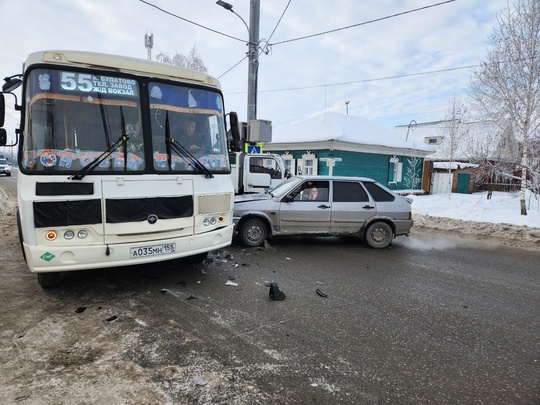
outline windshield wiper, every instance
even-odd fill
[[[126,129],[125,120],[123,112],[122,107],[120,107],[122,133],[119,139],[112,145],[108,149],[103,152],[95,159],[89,163],[80,170],[75,174],[69,177],[69,179],[76,180],[82,180],[85,176],[91,172],[117,148],[122,144],[124,151],[124,170],[126,170],[127,160],[127,141],[129,138],[126,133]]]
[[[175,139],[170,137],[170,129],[168,115],[168,111],[166,115],[165,131],[167,155],[168,158],[169,170],[171,170],[172,153],[171,149],[175,151],[178,155],[182,155],[188,158],[194,165],[197,168],[204,173],[206,178],[213,178],[214,176],[212,172],[205,166],[192,154],[182,145],[179,143],[177,143]]]

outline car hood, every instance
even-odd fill
[[[272,199],[271,195],[267,194],[262,194],[256,193],[258,194],[248,194],[236,195],[234,201],[236,203],[241,203],[253,201],[269,200],[273,200]]]

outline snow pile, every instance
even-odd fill
[[[413,199],[412,207],[415,224],[412,232],[421,232],[431,229],[435,229],[485,240],[497,241],[509,246],[536,249],[540,248],[540,203],[532,194],[528,194],[526,199],[528,215],[524,216],[520,214],[520,203],[519,194],[494,192],[491,198],[487,199],[487,192],[471,194],[413,195],[407,196]]]
[[[435,217],[443,217],[468,221],[508,224],[540,228],[540,203],[531,192],[526,195],[527,216],[521,215],[519,194],[513,193],[493,192],[491,198],[487,199],[487,192],[470,194],[443,194],[435,195],[407,196],[413,199],[413,214],[428,215]]]
[[[15,210],[15,203],[9,199],[9,198],[6,192],[0,186],[0,219],[9,214],[10,213],[14,214]]]

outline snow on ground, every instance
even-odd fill
[[[493,241],[509,246],[538,250],[540,247],[540,202],[533,194],[528,193],[526,197],[527,215],[521,215],[519,194],[511,193],[494,192],[489,200],[486,192],[471,194],[411,195],[407,196],[412,198],[413,218],[415,222],[412,232],[421,232],[431,229],[443,230],[458,235],[473,237],[480,240]]]
[[[521,215],[519,193],[513,193],[493,192],[492,197],[488,200],[486,191],[472,194],[448,194],[409,196],[413,201],[413,214],[428,215],[434,217],[443,217],[468,221],[518,225],[540,228],[540,209],[539,200],[530,192],[526,196],[527,215]]]

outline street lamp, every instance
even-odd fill
[[[414,120],[411,120],[409,124],[408,123],[408,128],[406,138],[406,142],[407,142],[410,130],[412,129],[413,130],[416,128],[417,124],[418,123]]]
[[[233,5],[224,1],[218,0],[216,4],[233,13],[240,18],[248,30],[249,38],[249,43],[248,58],[249,62],[248,69],[248,89],[247,108],[248,142],[250,139],[250,133],[251,121],[256,120],[257,118],[257,97],[258,75],[258,55],[259,33],[260,9],[260,0],[250,0],[250,25],[248,26],[242,17],[233,10]]]
[[[231,12],[240,18],[246,27],[248,32],[248,36],[250,35],[250,31],[248,26],[244,19],[238,14],[233,10],[233,5],[224,1],[219,0],[219,1],[216,2],[216,4]]]

